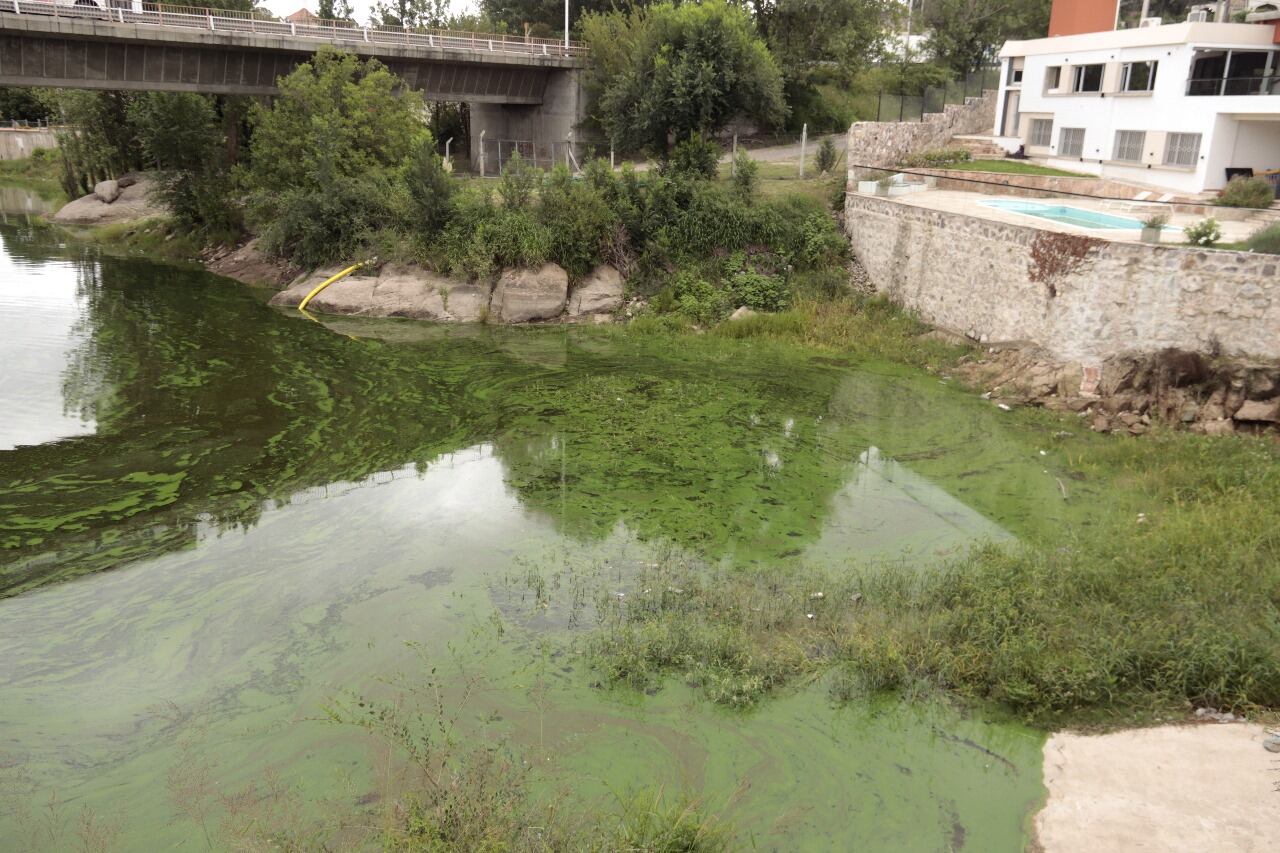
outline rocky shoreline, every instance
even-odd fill
[[[326,287],[312,299],[307,307],[319,313],[373,317],[398,317],[454,323],[608,322],[623,303],[626,285],[620,273],[610,265],[601,265],[570,287],[569,275],[561,266],[548,263],[536,269],[507,269],[493,281],[473,281],[446,276],[415,264],[389,263],[372,272],[358,271]],[[344,267],[326,267],[298,277],[270,300],[271,305],[296,308],[311,290]]]
[[[1078,415],[1095,431],[1144,434],[1158,421],[1208,435],[1275,432],[1280,429],[1280,363],[1210,356],[1174,349],[1110,357],[1097,366],[1056,362],[1033,348],[990,349],[978,359],[963,362],[948,372],[985,391],[982,396],[1003,405],[1030,405]]]

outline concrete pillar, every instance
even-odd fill
[[[585,99],[582,92],[580,71],[573,69],[551,71],[548,75],[542,103],[537,105],[513,105],[470,102],[470,154],[473,170],[479,162],[480,131],[485,131],[487,139],[515,140],[562,145],[570,134],[574,133],[574,154],[581,163],[581,146],[577,126],[585,117]],[[496,164],[491,164],[490,173],[496,172]]]

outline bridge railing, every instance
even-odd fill
[[[262,13],[157,4],[134,0],[92,0],[0,0],[0,13],[98,20],[126,24],[285,36],[342,44],[360,43],[438,48],[483,53],[496,53],[538,56],[584,56],[589,52],[585,44],[547,39],[502,34],[402,27],[361,27],[349,21],[316,19],[309,23],[296,23],[265,18]]]

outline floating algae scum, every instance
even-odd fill
[[[72,826],[83,808],[119,824],[123,850],[205,843],[191,806],[204,773],[223,793],[253,783],[272,767],[311,804],[364,802],[373,786],[369,742],[359,731],[322,721],[325,704],[344,691],[387,692],[381,678],[415,679],[429,659],[450,703],[469,691],[455,734],[465,743],[506,743],[532,765],[544,790],[564,790],[582,808],[608,808],[611,793],[649,785],[694,791],[736,828],[740,845],[770,849],[1020,850],[1041,795],[1041,733],[986,713],[886,698],[837,706],[821,681],[778,692],[747,712],[724,711],[677,682],[651,695],[603,688],[575,638],[588,628],[537,615],[521,576],[571,570],[610,591],[671,550],[747,573],[804,563],[835,565],[904,560],[920,570],[982,538],[1033,537],[1111,503],[1081,482],[1064,502],[1057,481],[1067,467],[999,411],[926,375],[890,365],[846,365],[799,350],[720,340],[670,340],[608,329],[489,329],[325,318],[340,333],[264,306],[261,294],[200,272],[64,249],[38,228],[0,229],[0,361],[27,365],[23,386],[0,389],[0,618],[0,835],[57,850],[32,816],[51,801]],[[40,434],[13,412],[24,407],[69,413]],[[36,307],[59,323],[27,323]]]

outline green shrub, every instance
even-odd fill
[[[325,190],[306,187],[290,188],[272,199],[273,216],[266,220],[261,232],[262,245],[267,252],[286,258],[305,267],[315,267],[332,261],[353,259],[361,255],[378,232],[396,228],[403,213],[395,208],[396,189],[385,175],[374,172],[365,176],[332,181]]]
[[[734,273],[729,278],[728,283],[730,296],[733,304],[750,308],[757,311],[776,312],[786,308],[790,299],[790,290],[784,276],[767,274],[751,269],[745,269]]]
[[[732,182],[735,190],[741,200],[748,204],[752,202],[758,190],[759,178],[759,166],[750,156],[745,149],[739,151],[734,159],[734,164]]]
[[[832,138],[828,136],[823,138],[819,145],[815,160],[815,164],[820,174],[828,174],[834,169],[838,158],[838,153]]]
[[[1276,199],[1275,190],[1265,178],[1237,176],[1231,179],[1219,195],[1215,203],[1220,206],[1261,209],[1267,209]]]
[[[498,192],[504,206],[511,209],[522,209],[529,205],[542,182],[542,172],[522,158],[517,150],[511,156],[503,169]]]
[[[660,165],[660,171],[665,175],[694,179],[712,179],[717,176],[719,159],[721,152],[719,147],[713,142],[703,139],[696,135],[692,135],[687,139],[678,143],[667,158]]]
[[[973,158],[968,150],[961,148],[948,148],[946,149],[932,149],[909,156],[900,162],[900,166],[908,168],[935,168],[962,162],[968,162]]]
[[[670,288],[670,301],[671,309],[683,315],[692,322],[705,327],[712,325],[724,318],[729,309],[728,298],[724,291],[693,271],[683,270],[677,274]]]
[[[556,167],[546,181],[539,204],[539,221],[549,235],[548,257],[563,267],[573,277],[585,275],[605,257],[607,243],[619,224],[619,219],[607,200],[608,190],[596,181],[574,181],[567,168],[562,165]]]
[[[1254,252],[1272,254],[1280,254],[1280,223],[1274,223],[1271,225],[1263,228],[1251,235],[1245,242],[1246,248]]]
[[[1221,228],[1219,222],[1214,217],[1209,217],[1186,228],[1183,233],[1188,243],[1204,247],[1210,247],[1221,239]]]
[[[414,228],[422,234],[433,235],[444,227],[450,216],[452,208],[451,202],[455,187],[453,179],[444,168],[443,160],[435,149],[434,141],[429,134],[423,134],[405,167],[403,176]]]

